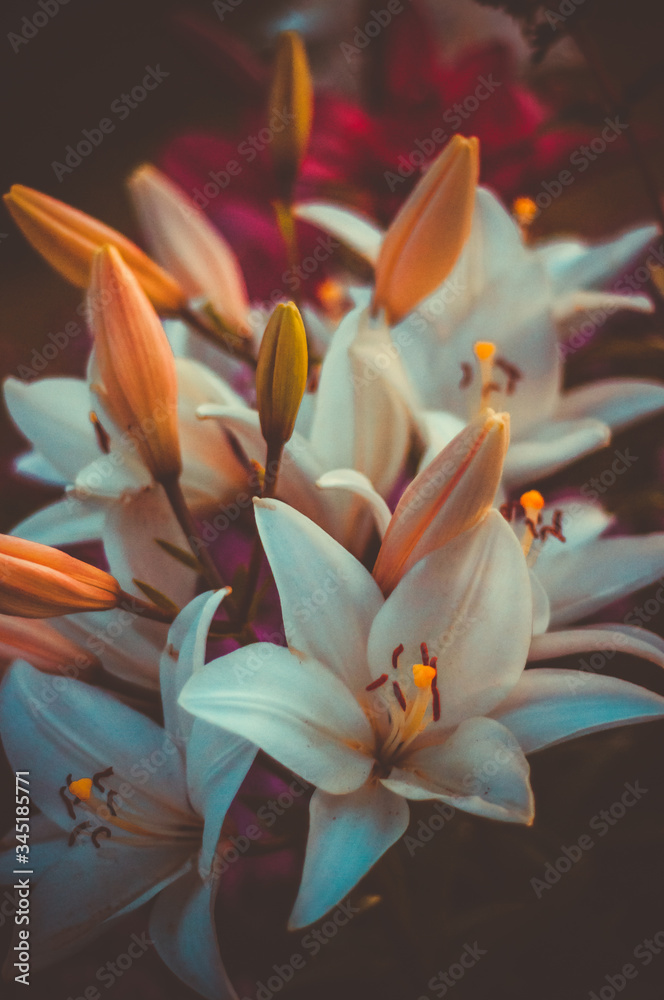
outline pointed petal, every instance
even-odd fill
[[[400,769],[396,768],[382,783],[398,794],[414,799],[438,799],[467,812],[508,822],[531,823],[534,816],[534,800],[529,780],[529,766],[517,741],[508,728],[488,718],[468,718],[442,743],[422,747],[407,753]]]
[[[279,593],[288,645],[308,656],[326,663],[351,690],[363,689],[371,679],[365,669],[367,642],[372,623],[383,602],[382,594],[368,571],[338,543],[310,520],[279,501],[255,501],[256,520],[261,538]]]
[[[321,201],[301,203],[296,206],[295,211],[296,218],[315,226],[336,237],[375,266],[383,237],[383,232],[378,225],[362,214],[345,208],[332,202]]]
[[[630,723],[643,722],[664,717],[664,698],[636,685],[614,678],[585,672],[539,668],[525,671],[521,679],[510,695],[492,712],[492,716],[509,728],[519,742],[525,754],[589,733]]]
[[[640,379],[631,379],[624,378],[597,381],[571,390],[563,395],[556,416],[563,420],[573,420],[585,417],[591,417],[606,423],[613,431],[628,427],[633,423],[663,410],[664,406],[664,383]]]
[[[393,650],[402,643],[401,663],[408,665],[421,662],[420,643],[426,642],[432,655],[438,655],[438,684],[441,708],[440,728],[455,725],[465,718],[484,714],[504,697],[517,681],[525,664],[532,628],[532,606],[529,576],[521,548],[512,529],[497,511],[491,511],[480,524],[424,558],[402,580],[376,616],[369,638],[369,661],[373,677],[377,677],[389,668]]]
[[[599,624],[567,630],[555,631],[534,637],[528,655],[529,661],[552,659],[560,656],[573,655],[580,652],[607,651],[606,661],[613,656],[614,651],[640,657],[664,668],[664,639],[654,633],[642,628],[615,623]]]
[[[187,861],[188,850],[174,843],[158,844],[142,849],[111,839],[104,839],[96,850],[89,838],[81,838],[61,859],[39,875],[31,892],[30,930],[35,971],[77,952],[106,929],[104,922],[132,907],[138,901],[145,902],[180,874]]]
[[[235,733],[258,746],[309,782],[335,794],[356,790],[371,772],[373,733],[358,703],[345,685],[331,670],[314,660],[301,659],[287,650],[268,643],[258,643],[237,650],[212,662],[192,677],[184,687],[180,701],[184,708],[206,721]]]
[[[324,473],[317,481],[316,485],[323,489],[335,489],[346,490],[366,501],[372,513],[379,535],[383,538],[391,520],[392,514],[386,502],[374,488],[368,477],[354,469],[343,468]]]
[[[619,274],[657,238],[659,230],[655,225],[633,228],[615,239],[595,245],[588,245],[580,241],[570,240],[557,240],[544,244],[535,251],[543,257],[548,272],[553,282],[555,294],[579,288],[589,288],[607,283]]]
[[[122,610],[118,609],[107,612],[90,612],[66,616],[53,620],[53,625],[59,632],[75,641],[98,656],[106,672],[127,681],[153,691],[159,690],[159,661],[166,635],[166,629],[163,624],[141,619]]]
[[[536,573],[550,598],[552,627],[557,627],[579,620],[619,598],[653,582],[664,574],[664,532],[644,536],[598,539],[589,545],[570,550],[566,557],[560,557],[537,566]]]
[[[600,328],[609,317],[622,310],[645,313],[653,313],[655,304],[645,295],[622,295],[608,292],[586,291],[576,291],[554,301],[552,309],[553,317],[560,326],[559,335],[560,339],[566,339],[582,327],[583,323],[588,321],[596,328]]]
[[[210,1000],[236,1000],[237,995],[225,972],[220,954],[214,917],[214,905],[218,882],[214,881],[203,883],[194,869],[162,891],[153,905],[150,917],[149,934],[158,954],[175,975],[193,990]]]
[[[555,472],[581,457],[608,445],[611,435],[607,425],[595,419],[556,420],[530,428],[527,437],[512,442],[506,457],[504,471],[506,481],[512,486],[527,483]]]
[[[48,462],[70,483],[74,481],[79,470],[99,456],[99,448],[89,416],[91,407],[88,387],[84,380],[71,378],[49,378],[27,383],[14,378],[7,378],[4,383],[4,398],[11,417],[20,430],[31,442],[36,450],[48,458]]]
[[[212,620],[224,598],[230,593],[230,587],[218,591],[201,594],[185,606],[169,628],[167,640],[160,661],[160,677],[165,731],[179,741],[189,740],[194,719],[178,705],[178,701],[182,688],[192,673],[204,667],[208,634]]]
[[[531,570],[530,575],[530,581],[532,590],[533,608],[533,634],[536,636],[546,632],[550,622],[550,604],[548,596],[544,588],[540,582],[536,574]]]
[[[289,921],[289,929],[294,930],[315,922],[342,900],[379,859],[405,833],[409,820],[409,808],[404,799],[390,791],[379,782],[369,782],[348,795],[333,795],[317,790],[311,799],[308,843],[300,888]]]
[[[80,542],[101,539],[105,520],[105,503],[97,503],[92,500],[84,501],[79,500],[73,495],[68,495],[63,499],[47,506],[26,518],[13,529],[12,534],[33,541],[55,546],[62,546]]]

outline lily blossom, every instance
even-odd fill
[[[252,741],[317,788],[311,802],[309,837],[301,885],[289,925],[299,928],[318,919],[341,900],[408,827],[408,799],[436,799],[473,813],[509,822],[530,823],[535,812],[525,752],[599,728],[664,716],[664,699],[624,681],[587,677],[583,693],[570,697],[567,671],[523,671],[532,631],[531,588],[523,552],[499,513],[492,510],[478,525],[418,561],[385,600],[371,574],[345,550],[302,515],[276,501],[256,501],[257,524],[279,591],[289,649],[261,643],[239,649],[199,670],[184,687],[179,703],[197,716]]]
[[[450,440],[439,436],[435,414],[443,409],[465,421],[474,411],[479,381],[473,346],[489,335],[496,348],[491,406],[511,413],[512,443],[505,465],[505,482],[514,486],[554,472],[577,458],[607,445],[612,430],[621,429],[664,408],[664,386],[653,380],[623,378],[607,379],[562,392],[563,351],[558,334],[590,317],[596,328],[598,314],[605,318],[621,309],[649,312],[654,307],[645,295],[620,295],[590,289],[612,278],[653,239],[653,227],[643,227],[598,247],[532,249],[525,245],[514,221],[491,191],[478,187],[470,235],[449,278],[435,292],[391,332],[402,364],[409,374],[428,428],[432,454]],[[297,216],[340,238],[375,265],[384,239],[381,230],[367,219],[328,202],[299,205]],[[570,258],[584,261],[587,266],[562,266]]]
[[[5,752],[17,768],[30,769],[32,798],[43,814],[33,829],[31,854],[37,874],[31,894],[31,934],[34,945],[33,968],[38,970],[77,952],[126,911],[153,899],[148,932],[161,958],[182,981],[210,1000],[236,998],[221,961],[214,922],[214,901],[219,882],[215,872],[215,853],[224,816],[255,755],[255,747],[182,713],[175,703],[181,685],[194,667],[203,663],[207,628],[225,591],[197,598],[170,627],[168,647],[162,656],[162,684],[166,730],[105,692],[71,679],[63,680],[56,701],[46,704],[41,696],[41,674],[26,663],[15,663],[4,681],[0,706],[0,724]],[[2,857],[6,867],[12,867],[13,850]],[[149,769],[136,764],[142,760],[160,761]]]

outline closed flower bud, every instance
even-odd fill
[[[13,219],[31,244],[55,270],[74,285],[83,288],[88,287],[94,253],[103,245],[110,244],[119,251],[157,310],[164,313],[177,313],[186,306],[186,295],[175,279],[147,256],[138,246],[118,232],[86,214],[54,198],[22,185],[14,185],[4,199]]]
[[[122,593],[118,582],[107,573],[49,546],[11,536],[0,535],[0,613],[25,618],[47,618],[77,612],[107,610],[117,606]]]
[[[263,438],[270,444],[276,445],[284,443],[290,439],[306,386],[308,361],[306,333],[300,313],[293,302],[277,305],[268,322],[259,351],[256,379],[257,402]]]
[[[393,325],[399,322],[425,298],[436,290],[451,272],[470,233],[479,168],[479,148],[477,139],[455,135],[431,165],[400,210],[387,231],[377,259],[374,308],[385,310],[388,322]]]
[[[243,276],[236,258],[230,247],[204,214],[182,190],[152,165],[146,164],[137,169],[130,177],[128,185],[147,243],[156,259],[177,279],[189,298],[204,297],[233,332],[248,336],[247,320],[249,305]]]
[[[509,442],[509,414],[486,409],[458,434],[415,478],[403,494],[394,512],[377,557],[373,575],[385,595],[389,594],[407,571],[426,555],[475,525],[483,518],[491,507],[500,482],[505,456]]]
[[[297,32],[287,31],[280,36],[268,106],[269,122],[268,126],[272,132],[271,150],[281,194],[285,201],[289,201],[297,174],[307,148],[313,117],[313,87],[305,47]]]
[[[46,622],[0,614],[0,655],[13,659],[19,657],[26,660],[38,669],[48,673],[63,673],[74,676],[93,667],[99,666],[99,661],[94,654],[63,635],[55,628]]]
[[[161,482],[179,475],[181,467],[177,414],[177,376],[171,347],[157,315],[133,274],[114,247],[105,245],[94,257],[88,300],[89,319],[94,337],[96,363],[104,405],[119,430],[130,435],[143,461],[155,480]]]

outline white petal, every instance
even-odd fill
[[[382,230],[367,217],[355,211],[351,211],[331,202],[319,201],[298,204],[295,209],[295,217],[318,227],[342,240],[345,244],[367,259],[371,264],[375,264],[384,234]]]
[[[465,720],[444,742],[426,746],[407,752],[400,768],[395,768],[390,776],[382,781],[388,788],[411,799],[439,799],[455,807],[474,814],[510,822],[531,823],[534,815],[534,800],[529,781],[529,766],[517,741],[508,728],[492,719],[476,717]]]
[[[289,646],[312,658],[324,662],[352,690],[364,689],[371,679],[366,666],[366,648],[372,623],[383,603],[383,597],[371,574],[337,542],[306,517],[279,501],[256,501],[256,522],[279,593],[286,636]]]
[[[193,718],[179,706],[178,701],[183,686],[194,671],[204,667],[207,638],[212,620],[222,601],[230,591],[229,587],[215,592],[202,594],[189,603],[177,616],[169,629],[166,643],[160,659],[160,677],[165,730],[178,741],[185,741],[189,738],[193,724]]]
[[[577,240],[556,240],[544,244],[535,251],[543,257],[548,272],[553,280],[556,293],[578,288],[587,288],[604,284],[620,274],[658,235],[658,227],[651,225],[632,229],[612,240],[591,246]]]
[[[651,314],[654,310],[654,303],[645,295],[622,295],[608,292],[594,291],[576,291],[556,300],[553,307],[554,318],[561,326],[559,334],[563,340],[571,335],[572,339],[571,348],[574,349],[574,332],[580,330],[585,322],[590,321],[594,329],[599,329],[606,320],[617,312],[624,310]]]
[[[548,596],[544,588],[535,573],[531,571],[530,576],[533,604],[533,635],[538,635],[545,632],[549,626],[550,618],[550,604]]]
[[[289,922],[289,929],[301,928],[318,920],[343,899],[388,849],[400,838],[407,828],[409,820],[409,809],[403,798],[394,794],[378,782],[370,782],[348,795],[331,795],[317,790],[311,800],[308,843],[300,888]]]
[[[345,490],[367,501],[375,522],[380,538],[384,536],[392,516],[390,509],[385,501],[375,489],[367,476],[354,469],[345,468],[330,471],[323,474],[317,481],[316,485],[323,489],[338,489]]]
[[[575,629],[556,631],[534,637],[529,653],[528,660],[533,661],[542,660],[584,652],[602,651],[606,653],[603,665],[617,652],[637,656],[664,667],[664,639],[654,633],[642,628],[613,623],[580,627]]]
[[[70,495],[36,512],[21,522],[13,529],[12,534],[30,540],[53,546],[61,546],[85,541],[101,539],[105,517],[105,504],[92,501],[81,501]]]
[[[32,451],[18,456],[15,460],[14,465],[15,471],[22,476],[57,486],[66,486],[72,481],[59,473],[40,453]]]
[[[162,539],[189,553],[187,540],[175,517],[162,488],[156,486],[124,498],[123,502],[109,506],[103,533],[103,542],[111,573],[128,593],[145,598],[144,594],[133,581],[137,579],[158,589],[181,608],[194,597],[197,578],[196,572],[176,559],[157,544],[157,539]]]
[[[566,420],[573,420],[585,417],[592,417],[605,423],[615,431],[626,427],[637,421],[661,411],[664,407],[664,383],[638,379],[619,378],[599,381],[573,389],[562,396],[556,417]]]
[[[89,612],[61,617],[53,620],[53,626],[64,635],[77,642],[100,659],[106,671],[131,683],[157,691],[159,687],[159,660],[166,637],[166,627],[160,623],[144,620],[119,609],[105,612]]]
[[[267,643],[258,643],[237,650],[212,662],[192,677],[184,687],[180,701],[187,710],[206,721],[235,733],[258,746],[306,780],[334,794],[356,790],[371,772],[373,735],[367,719],[350,691],[331,670],[314,660],[300,659],[286,649]]]
[[[30,931],[35,971],[78,951],[105,929],[110,918],[132,908],[137,901],[144,902],[179,875],[187,863],[187,851],[175,843],[158,844],[142,849],[108,838],[100,840],[100,848],[96,850],[89,838],[81,838],[61,859],[39,875],[31,892]]]
[[[369,637],[369,660],[374,678],[391,669],[392,652],[400,643],[405,646],[399,662],[407,667],[421,662],[420,643],[427,642],[431,655],[438,655],[438,684],[441,707],[440,728],[454,725],[465,718],[484,714],[502,699],[516,683],[525,664],[532,631],[532,603],[529,576],[521,548],[511,528],[497,511],[492,510],[480,524],[423,559],[401,580],[376,617]]]
[[[611,677],[586,672],[538,668],[525,671],[512,693],[492,713],[493,717],[508,727],[518,740],[524,752],[529,753],[589,733],[631,723],[642,722],[664,717],[664,698],[636,685]]]
[[[581,457],[603,447],[609,443],[611,435],[608,426],[596,419],[556,420],[530,428],[526,437],[511,443],[505,462],[505,478],[513,487],[553,473]]]
[[[236,994],[225,972],[219,951],[214,915],[214,905],[218,882],[202,883],[195,870],[188,873],[161,892],[153,906],[150,918],[149,933],[158,954],[175,975],[195,991],[210,1000],[236,1000]]]
[[[621,597],[653,582],[664,574],[664,532],[635,537],[601,538],[587,545],[570,550],[567,558],[560,557],[537,566],[535,571],[550,598],[552,626],[557,627],[579,620]]]
[[[4,384],[5,402],[12,418],[21,431],[32,443],[36,450],[45,456],[49,462],[69,483],[73,482],[79,470],[99,456],[99,448],[89,416],[91,407],[88,388],[85,380],[69,378],[50,378],[28,383],[9,377]]]

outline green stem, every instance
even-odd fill
[[[141,599],[122,590],[120,594],[120,600],[119,607],[131,613],[137,614],[144,618],[167,624],[171,624],[174,619],[173,615],[153,605],[146,602]]]
[[[207,582],[213,590],[219,590],[225,586],[218,570],[211,558],[207,545],[200,539],[191,514],[185,500],[178,475],[164,478],[161,482],[174,514],[186,538],[191,551],[201,564]]]
[[[257,362],[248,343],[242,338],[230,331],[222,338],[205,320],[200,314],[186,306],[178,313],[179,317],[215,346],[224,350],[233,357],[237,358],[256,368]]]

